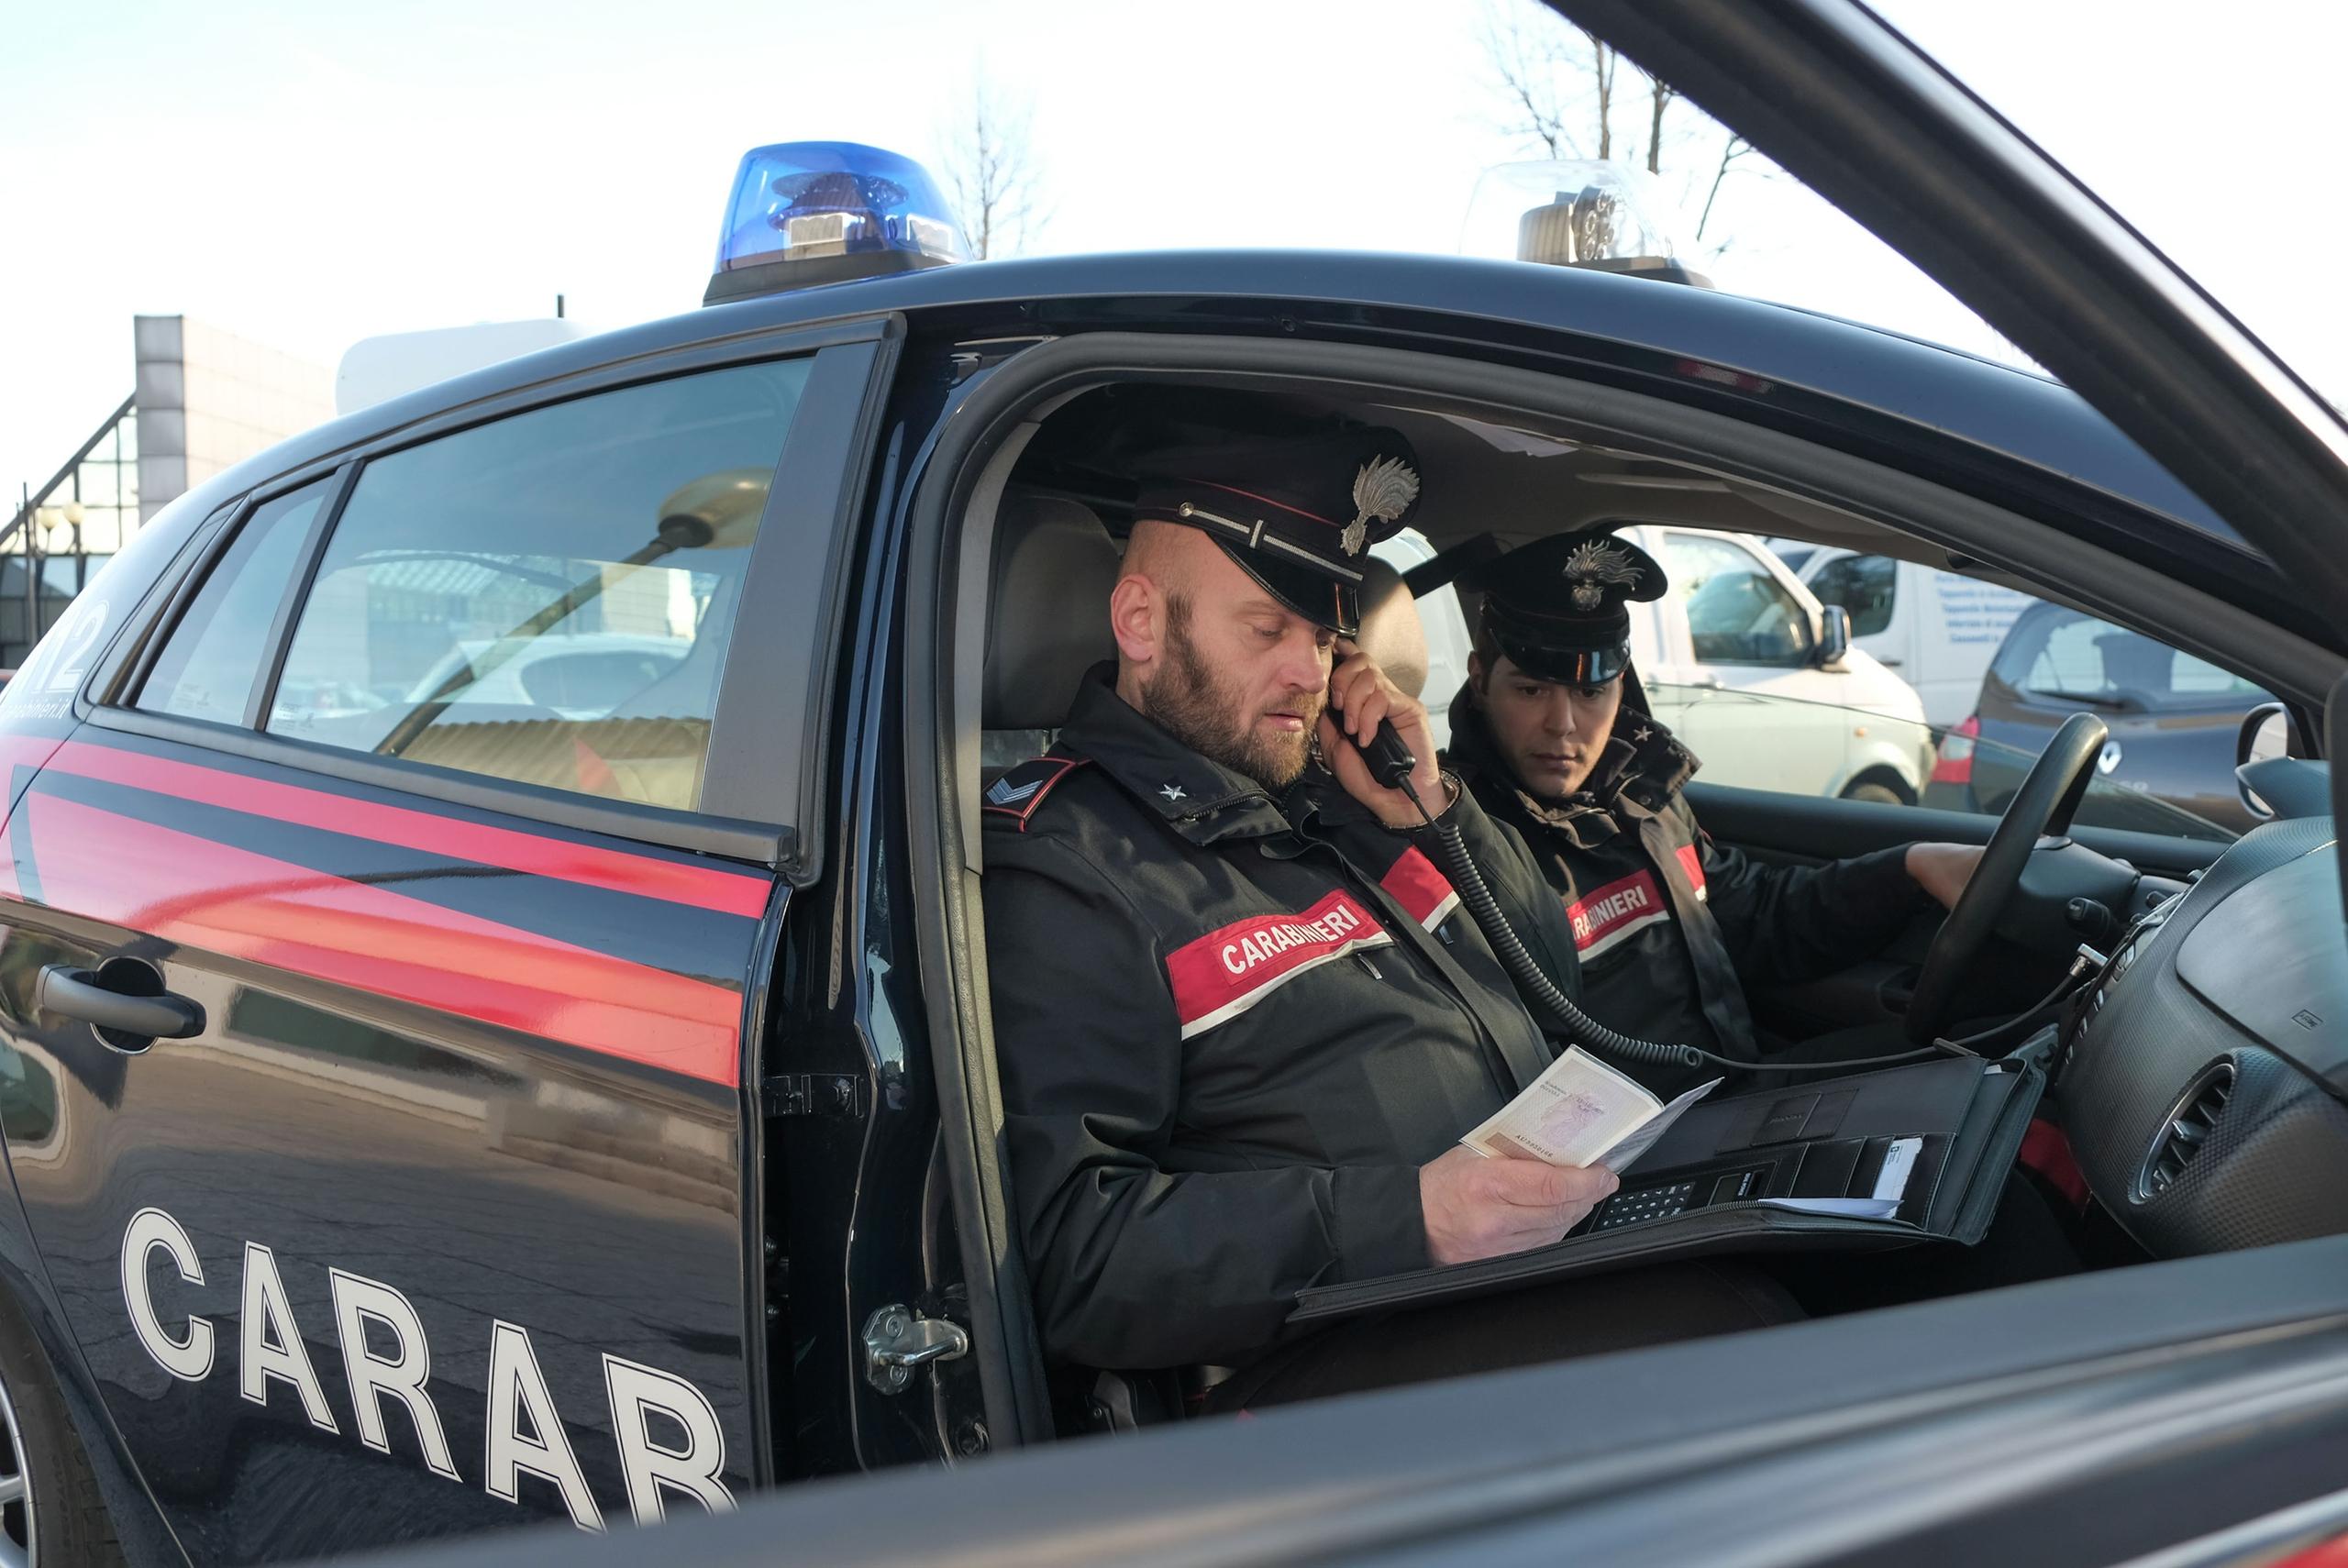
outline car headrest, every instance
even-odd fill
[[[1414,698],[1422,696],[1429,674],[1430,656],[1423,625],[1413,597],[1396,569],[1372,557],[1364,562],[1364,577],[1359,594],[1358,632],[1356,642],[1400,688]]]
[[[2171,685],[2175,654],[2169,647],[2129,631],[2116,628],[2097,636],[2093,643],[2099,653],[2106,684],[2117,689],[2147,691],[2163,691]]]
[[[986,662],[982,679],[983,729],[1054,729],[1063,724],[1082,675],[1091,666],[1116,654],[1109,623],[1109,596],[1118,579],[1122,553],[1091,509],[1069,499],[1011,492],[1005,494],[998,521],[991,579]]]

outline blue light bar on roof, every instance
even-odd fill
[[[812,141],[778,144],[753,149],[744,156],[736,179],[704,304],[814,284],[939,265],[969,259],[969,248],[932,177],[918,163],[890,151],[857,143]]]

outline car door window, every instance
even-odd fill
[[[684,810],[697,806],[723,666],[757,529],[809,361],[728,369],[608,392],[514,416],[369,462],[325,549],[266,718],[267,732],[291,739],[595,796]]]
[[[162,646],[134,705],[148,711],[210,722],[242,725],[276,614],[325,506],[328,481],[323,480],[261,504],[246,519]]]
[[[1807,663],[1812,641],[1804,608],[1750,550],[1730,541],[1676,532],[1664,535],[1664,565],[1671,579],[1671,592],[1681,601],[1690,632],[1693,657],[1700,663],[1742,664],[1792,668]]]
[[[1822,603],[1843,606],[1850,615],[1852,636],[1867,636],[1888,629],[1895,609],[1897,586],[1896,563],[1889,558],[1879,556],[1852,556],[1838,558],[1821,568],[1808,584]]]

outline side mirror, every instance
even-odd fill
[[[1842,663],[1851,646],[1850,617],[1846,608],[1840,605],[1824,605],[1822,612],[1822,631],[1813,652],[1812,663],[1822,668],[1833,668]]]
[[[2235,750],[2237,767],[2272,757],[2302,755],[2303,749],[2297,743],[2297,734],[2285,703],[2270,701],[2250,709],[2243,716],[2238,732]]]
[[[2241,770],[2252,763],[2299,754],[2295,728],[2285,703],[2270,701],[2254,706],[2244,714],[2238,731],[2235,749],[2238,793],[2244,808],[2254,818],[2264,821],[2273,818],[2276,812],[2241,778]]]

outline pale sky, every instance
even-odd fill
[[[182,313],[330,366],[353,340],[379,333],[548,315],[559,291],[583,323],[608,328],[697,306],[732,171],[745,149],[784,139],[864,139],[934,162],[952,112],[979,76],[1027,104],[1056,216],[1031,250],[1057,253],[1229,244],[1454,251],[1479,173],[1534,150],[1504,133],[1481,40],[1487,0],[1196,0],[1178,9],[1037,0],[978,7],[925,0],[714,0],[662,8],[587,0],[433,0],[361,8],[230,0],[213,5],[13,0],[0,66],[0,494],[44,479],[131,388],[131,315]],[[2213,30],[2207,7],[2150,0],[1879,0],[1880,8],[2101,193],[2335,400],[2348,391],[2348,323],[2332,274],[2348,220],[2326,177],[2337,140],[2339,24],[2297,0],[2235,0]],[[1720,215],[1736,241],[1712,271],[1721,284],[1995,353],[1988,330],[1898,258],[1786,179],[1731,181]]]

